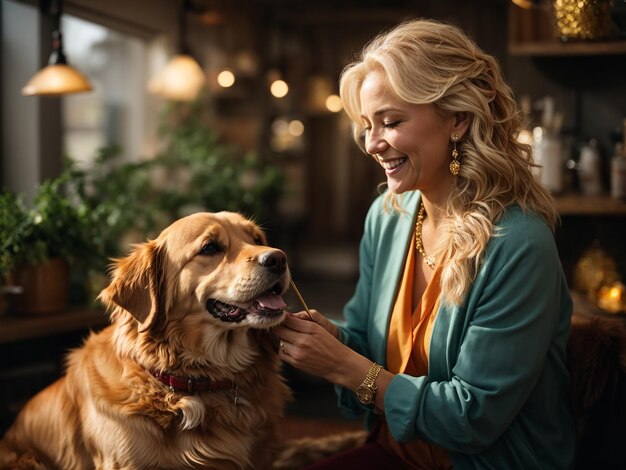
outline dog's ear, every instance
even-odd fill
[[[152,328],[160,317],[165,314],[165,277],[163,268],[164,256],[163,250],[153,241],[138,245],[129,256],[115,261],[112,280],[109,286],[100,293],[99,298],[107,307],[117,305],[131,314],[137,321],[139,325],[139,332],[144,332]]]

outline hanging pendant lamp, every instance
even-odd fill
[[[57,0],[56,9],[53,14],[54,18],[54,30],[52,36],[52,51],[49,60],[48,65],[36,73],[32,77],[22,89],[22,95],[29,96],[57,96],[89,91],[92,90],[92,86],[86,76],[68,64],[63,47],[62,34],[60,30],[61,7],[61,0]]]
[[[148,90],[152,93],[168,100],[179,101],[192,101],[197,98],[200,91],[206,82],[204,72],[198,63],[191,54],[187,41],[187,31],[186,16],[189,9],[189,4],[188,0],[184,0],[179,13],[178,46],[179,52],[176,56],[172,57],[163,70],[150,80],[148,84]]]

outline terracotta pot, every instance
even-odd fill
[[[64,310],[68,306],[69,286],[69,265],[65,260],[58,258],[52,258],[41,264],[34,265],[24,264],[15,269],[11,277],[11,284],[23,287],[23,293],[15,296],[13,306],[15,312],[32,313],[49,313]]]

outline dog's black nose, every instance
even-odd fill
[[[287,258],[284,252],[278,250],[272,251],[265,252],[259,255],[259,264],[264,267],[273,272],[279,274],[285,272],[287,264]]]

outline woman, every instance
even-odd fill
[[[410,21],[373,40],[362,52],[362,57],[343,71],[340,88],[344,107],[354,123],[356,140],[364,142],[364,150],[384,168],[389,189],[370,207],[360,248],[360,275],[355,294],[345,308],[345,325],[336,326],[314,310],[312,323],[302,312],[291,315],[277,332],[281,340],[281,359],[297,368],[336,383],[341,408],[350,415],[366,414],[368,427],[373,430],[365,446],[322,464],[318,468],[346,467],[352,462],[367,462],[376,467],[533,469],[568,468],[573,457],[574,425],[568,409],[569,378],[564,359],[572,305],[552,234],[557,217],[550,194],[533,178],[530,148],[515,141],[520,126],[513,97],[494,58],[484,53],[456,27],[428,20]]]

